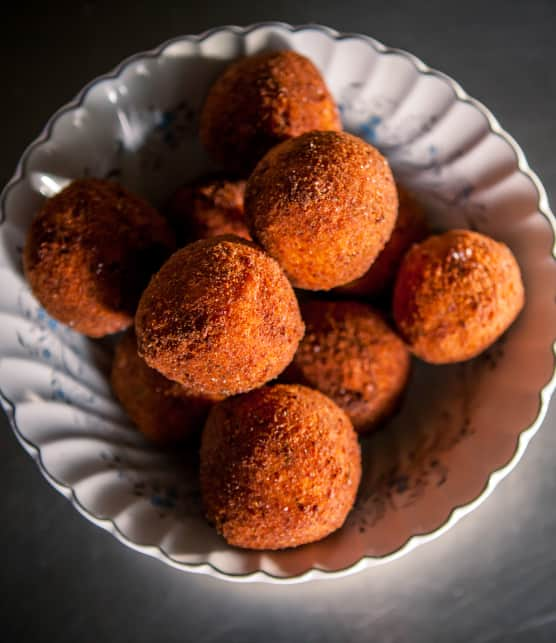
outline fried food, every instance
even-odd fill
[[[306,331],[292,362],[281,376],[281,381],[303,384],[317,389],[331,398],[338,406],[344,410],[359,433],[367,433],[375,429],[396,410],[408,379],[410,368],[409,353],[403,342],[390,328],[380,314],[367,305],[353,301],[329,301],[309,300],[301,304],[302,316],[306,326]]]
[[[136,317],[139,353],[151,367],[156,369],[168,378],[181,383],[190,394],[228,396],[253,389],[276,377],[290,362],[305,331],[293,289],[277,263],[252,243],[232,236],[223,236],[195,242],[176,252],[153,278],[141,298]]]
[[[426,362],[438,364],[457,362],[472,358],[487,348],[507,330],[524,306],[524,289],[517,261],[508,247],[482,234],[466,230],[452,230],[443,234],[430,237],[410,250],[403,260],[397,279],[394,292],[393,311],[398,329],[412,351]]]
[[[391,288],[404,255],[413,244],[423,240],[428,234],[428,228],[423,210],[411,195],[397,184],[399,201],[398,216],[391,236],[368,271],[362,277],[336,289],[339,294],[352,296],[371,297],[382,295]]]
[[[200,124],[200,135],[203,144],[212,158],[226,170],[239,172],[247,176],[263,155],[276,144],[311,130],[341,130],[341,124],[335,103],[320,73],[310,60],[293,51],[277,51],[243,58],[230,65],[211,87],[202,110]]]
[[[116,348],[111,374],[111,383],[114,393],[131,419],[147,439],[158,444],[167,444],[179,442],[189,437],[202,428],[213,400],[204,397],[188,395],[180,385],[165,378],[157,371],[151,368],[138,356],[136,339],[134,329],[129,329],[122,337]]]
[[[182,245],[199,239],[203,239],[225,234],[234,234],[240,237],[250,240],[250,235],[244,217],[244,195],[246,182],[242,180],[230,180],[222,178],[207,178],[179,188],[174,194],[168,206],[168,213],[169,219],[176,231],[178,242]]]
[[[362,276],[368,269],[391,235],[396,220],[398,204],[397,191],[388,163],[376,149],[361,139],[345,132],[310,132],[276,146],[260,161],[247,183],[245,202],[246,219],[253,238],[278,261],[295,287],[312,290],[327,290]]]
[[[164,218],[144,200],[133,195],[118,184],[98,179],[81,179],[73,182],[58,194],[47,200],[30,226],[23,253],[23,264],[26,277],[36,297],[49,314],[75,330],[92,337],[99,337],[125,329],[131,325],[139,298],[152,273],[156,271],[174,248],[173,234]]]
[[[341,527],[354,502],[361,474],[360,451],[356,435],[347,416],[329,398],[309,388],[293,385],[274,385],[226,400],[213,407],[202,433],[201,456],[201,491],[207,517],[231,545],[253,549],[277,549],[292,547],[319,540]]]

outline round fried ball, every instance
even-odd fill
[[[344,410],[359,433],[371,432],[396,410],[408,379],[410,368],[409,353],[403,342],[390,328],[381,316],[368,305],[352,301],[313,301],[304,301],[300,308],[306,327],[306,331],[292,362],[281,376],[282,381],[304,384],[315,388],[327,395]]]
[[[361,474],[360,451],[356,435],[346,414],[328,398],[315,390],[295,385],[276,385],[262,388],[221,402],[212,409],[202,434],[200,475],[202,497],[208,519],[232,546],[254,549],[277,549],[293,547],[321,539],[341,527],[354,502]]]
[[[175,247],[173,234],[164,218],[144,200],[132,194],[116,183],[98,179],[81,179],[73,182],[58,194],[47,200],[30,226],[23,253],[23,264],[26,277],[36,297],[49,314],[75,330],[92,337],[99,337],[125,329],[131,325],[139,298],[152,273],[156,271]]]
[[[277,143],[311,130],[341,130],[341,124],[335,103],[320,73],[310,60],[293,51],[277,51],[243,58],[230,65],[211,87],[201,113],[200,132],[202,142],[212,158],[227,170],[248,174],[267,151]]]
[[[151,368],[138,356],[136,338],[133,329],[129,329],[122,337],[116,348],[111,374],[111,383],[114,393],[131,419],[147,439],[159,444],[167,444],[181,441],[200,430],[206,420],[212,401],[205,397],[189,395],[180,385],[165,378],[157,371]]]
[[[390,237],[396,220],[398,204],[396,187],[387,160],[372,146],[351,134],[340,132],[311,132],[276,146],[260,161],[247,183],[245,202],[245,214],[252,236],[279,262],[294,286],[304,289],[327,290],[346,283],[364,274]]]
[[[153,278],[142,296],[136,317],[139,352],[148,364],[167,377],[180,383],[192,394],[226,396],[253,389],[276,377],[290,362],[305,331],[293,289],[277,263],[252,243],[234,236],[223,236],[195,242],[176,252]]]
[[[246,182],[242,180],[233,180],[209,178],[198,181],[190,185],[182,186],[174,193],[168,208],[168,216],[175,230],[179,241],[182,245],[189,242],[226,234],[234,234],[240,237],[250,240],[250,235],[244,217],[244,195]]]
[[[403,257],[412,245],[424,239],[428,234],[428,228],[423,210],[411,195],[398,185],[398,193],[399,201],[398,216],[391,236],[368,271],[362,277],[336,289],[339,294],[354,296],[371,297],[381,295],[392,286]]]
[[[395,285],[393,307],[394,316],[398,329],[412,351],[426,362],[438,364],[457,362],[472,358],[490,346],[514,321],[524,304],[524,290],[518,264],[508,247],[482,234],[466,230],[454,230],[429,238],[413,247],[404,258]]]

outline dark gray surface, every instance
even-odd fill
[[[0,550],[2,554],[0,581],[1,640],[9,642],[194,641],[338,641],[506,643],[556,641],[556,465],[556,410],[555,406],[515,472],[501,484],[489,500],[448,534],[397,562],[344,579],[284,587],[258,585],[240,586],[176,571],[132,551],[86,521],[42,479],[32,460],[23,452],[3,420],[0,432]],[[320,22],[341,30],[368,33],[390,45],[405,48],[457,79],[469,93],[488,105],[522,146],[552,197],[556,189],[556,162],[552,159],[556,136],[556,37],[556,3],[549,1],[432,2],[364,1],[338,3],[277,1],[264,10],[254,2],[159,2],[119,2],[117,9],[103,2],[42,3],[15,17],[2,15],[1,68],[2,74],[0,184],[7,182],[21,153],[53,111],[95,76],[108,70],[125,57],[181,33],[193,33],[224,23],[246,24],[260,20],[279,19],[293,23]]]

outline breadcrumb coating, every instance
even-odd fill
[[[174,236],[165,219],[143,199],[135,196],[116,183],[98,179],[80,179],[73,182],[58,194],[47,200],[30,226],[23,253],[24,272],[34,294],[50,315],[77,331],[92,337],[99,337],[125,329],[131,325],[139,298],[149,279],[175,248]]]
[[[438,364],[463,361],[478,355],[500,337],[514,321],[524,305],[524,290],[519,267],[515,258],[507,246],[479,233],[466,230],[453,230],[430,237],[410,250],[403,260],[397,279],[394,292],[393,311],[397,327],[413,353],[425,361]]]
[[[309,300],[301,304],[302,316],[306,326],[306,331],[292,362],[281,376],[281,381],[304,384],[315,388],[327,395],[341,408],[345,411],[359,433],[367,433],[374,430],[396,410],[408,379],[410,368],[410,355],[403,342],[386,323],[381,315],[369,306],[355,301],[331,301]]]
[[[327,290],[362,276],[369,268],[390,237],[396,220],[398,203],[396,186],[386,159],[373,147],[361,139],[343,132],[311,132],[276,146],[262,159],[248,180],[245,199],[245,214],[252,237],[272,256],[278,261],[295,287],[312,290]]]
[[[226,396],[248,391],[276,377],[290,362],[305,331],[295,295],[287,279],[276,262],[252,243],[234,236],[223,236],[195,242],[176,252],[153,278],[142,296],[136,317],[136,329],[140,354],[148,364],[167,377],[180,383],[192,394]]]
[[[345,413],[324,395],[307,387],[292,385],[265,386],[244,395],[230,398],[214,406],[202,433],[201,456],[201,490],[207,517],[231,545],[253,549],[278,549],[297,546],[323,538],[341,527],[354,502],[361,475],[360,451],[355,431]]]
[[[224,169],[240,173],[247,176],[264,154],[276,144],[311,130],[341,130],[341,123],[336,105],[320,73],[311,61],[294,51],[276,51],[242,58],[229,66],[213,85],[208,94],[201,114],[200,125],[201,140],[211,157]]]

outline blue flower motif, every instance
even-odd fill
[[[377,135],[376,131],[377,127],[382,123],[382,119],[379,115],[374,115],[360,127],[360,135],[366,140],[371,143],[376,143],[377,139]]]
[[[52,394],[52,397],[54,400],[58,400],[66,402],[68,399],[66,395],[62,389],[59,388],[55,388]]]
[[[155,494],[150,497],[150,503],[156,507],[171,508],[175,507],[175,500],[167,496],[163,496]]]

